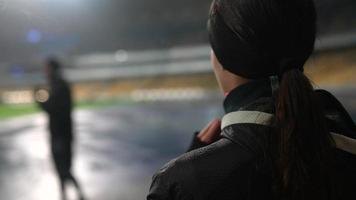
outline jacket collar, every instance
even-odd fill
[[[256,139],[255,134],[240,134],[242,131],[234,131],[232,128],[233,125],[241,125],[242,130],[246,131],[246,124],[249,124],[253,126],[261,126],[266,128],[270,127],[270,122],[273,118],[273,113],[263,112],[260,105],[253,104],[251,107],[250,104],[257,101],[262,98],[272,98],[272,89],[269,80],[261,80],[259,81],[253,81],[238,87],[229,93],[224,102],[224,106],[226,114],[222,120],[222,136],[231,140],[236,143],[245,144],[250,147],[252,143],[255,143]],[[350,116],[342,105],[333,95],[326,91],[322,90],[315,90],[316,94],[326,116],[331,135],[335,141],[337,148],[350,153],[356,155],[356,127]]]
[[[257,100],[264,97],[270,97],[272,96],[272,92],[271,83],[269,79],[264,79],[262,80],[258,80],[249,82],[243,85],[239,86],[230,92],[224,101],[224,105],[225,113],[229,113],[240,110],[240,109]]]

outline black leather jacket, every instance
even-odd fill
[[[168,163],[154,175],[152,184],[147,199],[152,200],[249,200],[273,199],[272,186],[272,170],[268,162],[268,155],[266,155],[266,142],[271,128],[261,123],[239,123],[226,125],[222,131],[222,139],[210,145],[193,150]],[[336,147],[337,161],[336,170],[338,179],[336,180],[338,199],[356,199],[356,139],[356,127],[351,118],[340,103],[330,93],[318,89],[317,93],[332,133],[338,133],[340,138],[346,140],[338,141],[339,145],[344,145],[349,152]],[[251,111],[265,113],[273,113],[272,106],[272,93],[268,80],[252,82],[239,87],[232,91],[225,100],[224,105],[227,114],[237,111]],[[258,117],[252,120],[259,121]]]

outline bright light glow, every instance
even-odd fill
[[[37,91],[35,95],[36,102],[37,101],[43,103],[47,101],[48,101],[49,97],[49,92],[46,90],[42,89],[38,91]]]
[[[128,59],[128,55],[127,51],[123,50],[118,50],[115,54],[115,58],[117,62],[126,62]]]
[[[31,91],[7,91],[9,92],[4,92],[1,97],[3,103],[8,104],[24,104],[33,103],[33,96]]]
[[[154,89],[140,90],[136,90],[131,93],[131,98],[135,101],[170,101],[199,100],[206,98],[207,94],[207,92],[200,88],[173,88],[171,89]]]
[[[37,43],[41,42],[42,38],[42,33],[39,31],[35,29],[30,29],[32,30],[28,31],[26,37],[28,42],[33,44],[37,44]]]

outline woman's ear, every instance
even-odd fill
[[[222,83],[223,79],[223,75],[222,71],[223,73],[223,68],[222,66],[217,59],[214,52],[213,51],[212,49],[211,52],[211,64],[213,68],[214,73],[218,84],[221,91],[225,93],[224,84]]]
[[[224,68],[223,67],[218,60],[213,50],[211,50],[211,63],[214,69],[214,71],[216,70],[220,71],[224,71]]]
[[[231,92],[232,90],[240,85],[244,84],[250,81],[252,80],[250,80],[232,73],[224,68],[220,62],[218,60],[214,52],[212,50],[211,52],[211,64],[212,64],[215,75],[220,88],[224,94],[227,93]]]

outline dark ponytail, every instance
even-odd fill
[[[328,168],[331,154],[332,140],[327,128],[321,108],[316,99],[316,95],[312,85],[303,72],[297,69],[292,69],[283,74],[279,89],[275,99],[275,118],[277,145],[278,143],[276,162],[278,191],[281,199],[295,200],[312,199],[328,199],[329,193],[327,185],[329,181]]]

